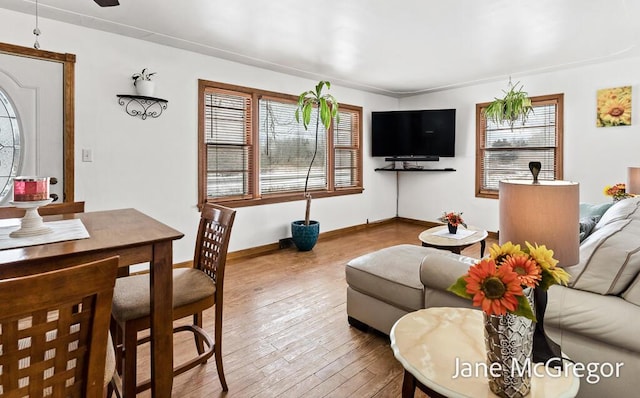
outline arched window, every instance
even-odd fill
[[[19,170],[21,155],[21,136],[18,117],[8,97],[2,89],[0,89],[0,204],[4,204],[9,200],[12,178],[16,176]]]

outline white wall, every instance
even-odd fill
[[[191,258],[197,219],[197,82],[198,78],[293,94],[307,90],[317,82],[181,50],[50,20],[40,19],[42,50],[76,54],[76,199],[86,201],[87,211],[130,207],[138,209],[185,233],[185,237],[174,245],[174,261],[185,261]],[[468,222],[494,231],[498,229],[497,200],[475,198],[475,104],[488,101],[499,95],[508,81],[503,81],[447,90],[398,100],[393,98],[332,85],[332,92],[340,102],[363,106],[364,170],[364,194],[313,200],[312,217],[320,221],[322,232],[392,217],[396,214],[396,173],[373,171],[386,164],[381,158],[370,158],[370,112],[381,110],[435,108],[457,108],[456,158],[442,158],[437,166],[457,168],[457,172],[399,173],[399,216],[435,222],[444,210],[463,211]],[[632,127],[595,128],[596,89],[628,85],[634,86],[634,103],[638,105],[638,74],[640,59],[633,58],[543,74],[515,77],[532,96],[556,93],[565,93],[565,179],[579,181],[582,201],[599,202],[610,200],[601,193],[604,185],[626,181],[626,166],[640,164],[637,153],[640,146],[639,115],[634,111]],[[273,243],[289,235],[289,222],[303,217],[304,202],[295,202],[239,208],[230,247],[232,251]],[[157,96],[168,99],[168,108],[159,119],[144,120],[126,115],[116,99],[116,94],[133,92],[130,76],[144,67],[156,71]],[[33,43],[33,16],[0,9],[0,41],[30,47]],[[93,163],[82,163],[80,153],[83,148],[93,149]]]
[[[41,48],[47,51],[76,54],[75,191],[76,200],[85,200],[87,211],[133,207],[183,232],[186,236],[174,244],[174,259],[177,263],[192,258],[195,232],[199,215],[197,209],[197,79],[204,79],[257,88],[296,95],[311,88],[317,82],[146,42],[40,18]],[[363,107],[364,167],[364,194],[313,200],[312,218],[321,221],[321,232],[388,218],[395,216],[395,180],[392,176],[373,172],[379,161],[369,157],[370,110],[397,109],[398,99],[332,85],[332,94],[341,102]],[[230,246],[231,251],[272,243],[289,236],[289,223],[304,216],[304,201],[238,208]],[[116,94],[134,93],[130,76],[145,67],[156,72],[156,96],[168,99],[168,109],[157,119],[143,120],[129,116],[117,102]],[[33,45],[33,16],[0,9],[0,41],[29,47]],[[82,148],[93,149],[93,163],[81,162]]]
[[[602,193],[604,186],[627,181],[627,167],[640,165],[640,144],[639,83],[640,58],[630,58],[540,74],[514,77],[513,82],[520,81],[530,96],[564,93],[564,179],[580,182],[580,201],[598,203],[612,200]],[[438,163],[443,167],[454,167],[458,172],[405,173],[400,175],[400,216],[417,219],[434,221],[445,211],[463,211],[467,222],[496,232],[498,228],[498,200],[475,198],[475,104],[490,101],[506,88],[508,76],[503,81],[476,85],[400,99],[400,109],[457,108],[456,158],[444,158]],[[596,128],[596,90],[627,85],[633,86],[633,110],[631,126]]]

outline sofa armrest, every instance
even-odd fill
[[[429,253],[423,259],[420,268],[420,278],[423,285],[427,288],[444,291],[456,281],[461,276],[467,273],[470,266],[475,263],[477,259],[469,257],[446,252],[440,252],[436,253]]]

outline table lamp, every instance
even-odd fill
[[[554,251],[554,257],[559,261],[558,266],[568,266],[577,264],[579,260],[579,184],[574,182],[556,180],[552,181],[502,180],[499,184],[499,240],[500,244],[510,241],[515,244],[519,244],[524,247],[525,241],[535,244],[544,245]]]
[[[628,167],[628,182],[627,186],[626,193],[635,194],[640,194],[640,167]]]
[[[499,241],[501,245],[508,241],[525,247],[525,242],[542,245],[554,251],[554,258],[558,260],[558,266],[569,266],[579,263],[579,183],[558,180],[548,181],[537,181],[537,173],[540,168],[539,162],[531,162],[530,167],[534,180],[503,180],[499,182]],[[546,363],[550,359],[562,357],[560,347],[545,335],[543,321],[547,303],[547,292],[540,289],[534,289],[536,316],[537,320],[533,340],[533,361]],[[562,361],[552,361],[549,365],[562,368]]]

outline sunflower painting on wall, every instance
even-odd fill
[[[632,86],[620,87],[597,90],[597,118],[596,123],[597,127],[626,126],[631,125],[632,97]]]

